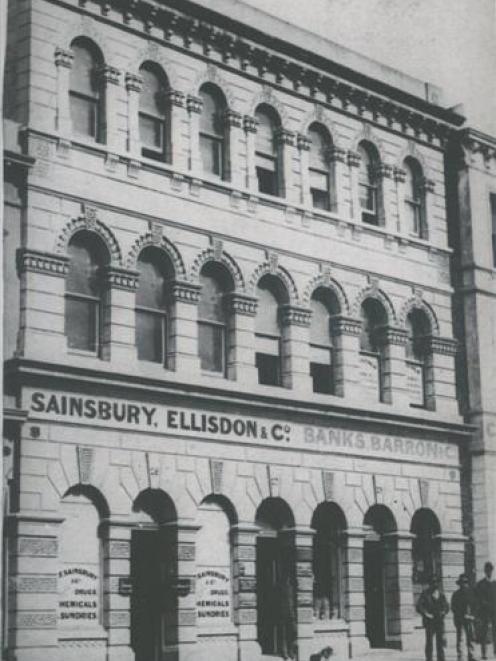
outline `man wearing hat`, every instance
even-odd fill
[[[496,581],[492,580],[493,564],[489,561],[484,564],[484,577],[476,585],[475,593],[477,604],[477,613],[481,627],[479,631],[480,637],[481,653],[482,659],[487,659],[487,638],[490,627],[491,630],[494,654],[496,657]]]
[[[464,633],[467,647],[468,661],[475,661],[474,652],[474,623],[477,605],[473,590],[469,586],[469,582],[468,577],[464,574],[460,574],[457,584],[460,588],[454,592],[451,599],[451,604],[456,632],[456,648],[458,661],[462,660],[462,638]]]
[[[437,661],[445,661],[444,650],[444,618],[449,611],[449,607],[446,598],[440,589],[438,579],[432,578],[427,589],[423,591],[417,603],[416,609],[418,613],[422,615],[426,635],[425,654],[426,661],[432,661],[433,657],[433,640],[436,639],[436,647]]]

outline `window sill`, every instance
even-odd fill
[[[100,359],[100,357],[98,351],[83,350],[83,349],[68,348],[67,350],[67,354],[70,355],[91,358]]]

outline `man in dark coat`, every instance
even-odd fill
[[[477,615],[479,619],[480,627],[479,631],[482,659],[487,659],[487,638],[489,629],[491,629],[491,634],[494,654],[496,657],[496,581],[492,580],[493,564],[489,561],[484,564],[484,577],[477,583],[475,592],[477,604]]]
[[[433,657],[433,639],[436,638],[436,647],[437,661],[445,661],[444,650],[444,618],[449,611],[449,607],[446,599],[439,586],[437,579],[433,578],[430,582],[429,587],[423,591],[417,603],[416,609],[418,613],[422,615],[423,623],[426,635],[425,654],[426,661],[432,661]]]
[[[474,652],[474,623],[477,606],[474,592],[469,586],[469,582],[468,578],[465,574],[461,574],[457,582],[459,589],[454,592],[451,599],[451,608],[453,613],[454,623],[456,630],[456,648],[458,661],[462,660],[462,640],[463,634],[465,634],[468,656],[468,661],[475,661]]]

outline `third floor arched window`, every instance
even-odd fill
[[[257,123],[257,128],[255,148],[255,161],[259,192],[275,196],[279,196],[282,190],[279,179],[281,175],[280,173],[279,152],[277,147],[275,134],[276,130],[280,125],[280,121],[276,112],[269,106],[262,104],[256,109],[255,116]]]
[[[405,195],[404,200],[407,229],[408,233],[417,236],[424,236],[425,207],[423,195],[422,184],[423,177],[420,165],[415,159],[408,158],[402,163],[406,174],[405,185]]]
[[[310,190],[313,208],[326,210],[330,210],[331,206],[331,174],[329,164],[329,152],[331,145],[331,140],[328,132],[322,125],[315,123],[310,126],[308,133],[310,139],[309,168]]]
[[[164,73],[160,67],[150,62],[146,62],[141,66],[139,71],[143,81],[143,86],[139,100],[139,130],[143,156],[157,160],[166,160],[168,135],[166,99],[166,92],[168,88],[168,83]]]
[[[200,92],[200,96],[202,100],[202,110],[200,120],[200,147],[203,169],[205,173],[217,176],[224,179],[226,175],[226,151],[225,118],[226,102],[220,90],[215,86],[208,83],[201,87]]]
[[[359,196],[362,218],[362,222],[373,225],[379,225],[379,219],[380,191],[377,173],[377,167],[379,164],[379,159],[377,151],[373,145],[364,141],[359,144],[358,151],[360,156],[359,173]]]
[[[74,54],[74,59],[70,74],[70,88],[69,92],[70,102],[70,111],[73,133],[98,141],[101,139],[103,119],[102,115],[104,108],[102,87],[98,79],[98,69],[103,65],[103,58],[98,48],[90,40],[83,38],[76,38],[70,46]]]

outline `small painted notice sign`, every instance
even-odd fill
[[[200,626],[222,625],[230,621],[231,611],[231,582],[229,569],[217,568],[213,569],[203,569],[198,572],[196,585],[197,607],[198,622]]]
[[[82,626],[95,626],[98,622],[98,614],[99,600],[97,575],[90,570],[81,566],[69,566],[59,571],[59,620],[64,627],[71,628],[78,628]]]

